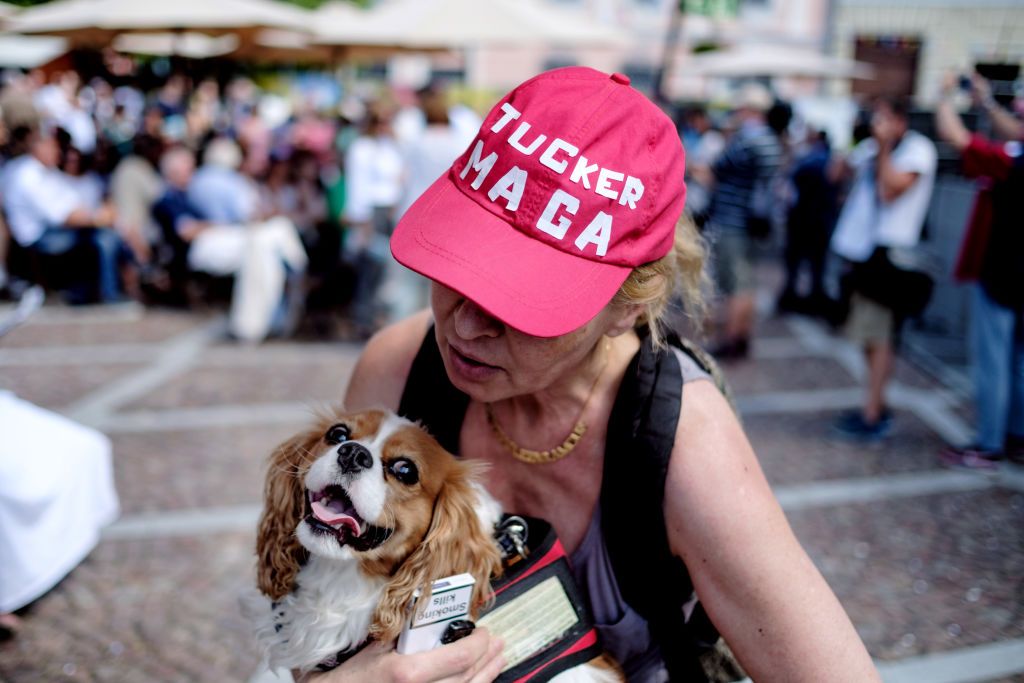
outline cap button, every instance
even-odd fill
[[[620,73],[614,73],[609,77],[615,82],[624,85],[630,85],[630,78],[624,74]]]

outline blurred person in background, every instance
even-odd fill
[[[946,465],[991,470],[1002,457],[1024,462],[1024,279],[1024,231],[1021,218],[1024,205],[1024,123],[993,100],[988,82],[976,73],[968,84],[975,104],[986,110],[999,141],[969,132],[951,102],[959,89],[956,76],[946,77],[936,115],[937,134],[960,153],[964,175],[979,178],[979,191],[954,274],[959,281],[974,283],[969,333],[974,385],[977,430],[973,444],[949,448],[939,455]]]
[[[266,174],[258,185],[261,207],[261,211],[268,215],[291,215],[295,212],[296,203],[295,188],[292,178],[291,162],[283,157],[271,156]]]
[[[244,174],[253,179],[262,177],[270,165],[273,133],[268,126],[258,114],[255,106],[247,109],[235,120],[233,128],[235,134],[235,138],[243,153],[240,169]]]
[[[313,153],[302,150],[294,152],[290,159],[272,158],[268,172],[259,186],[263,215],[278,215],[288,217],[296,227],[311,259],[311,270],[323,271],[327,262],[336,263],[340,240],[340,232],[336,225],[325,225],[328,220],[327,200],[319,176],[319,164]]]
[[[103,125],[99,134],[110,143],[119,157],[123,157],[131,154],[133,141],[138,129],[138,122],[130,118],[124,106],[117,103],[111,116]]]
[[[865,397],[862,408],[842,414],[834,426],[838,432],[849,437],[870,441],[882,439],[891,428],[892,416],[885,403],[885,391],[893,369],[900,328],[904,321],[903,302],[906,268],[897,266],[892,262],[909,263],[913,258],[920,239],[934,184],[937,162],[937,148],[928,138],[908,128],[908,104],[899,99],[880,99],[874,106],[871,122],[872,137],[863,141],[849,158],[857,165],[851,169],[856,175],[830,243],[832,250],[847,261],[852,290],[845,330],[846,337],[863,348],[868,371]]]
[[[786,275],[784,287],[777,300],[777,312],[797,312],[815,315],[826,312],[829,300],[824,288],[824,272],[829,242],[837,213],[837,196],[835,184],[830,176],[831,150],[827,134],[810,128],[807,132],[807,148],[798,154],[790,174],[794,197],[786,218],[786,238],[784,252]],[[802,295],[797,291],[801,266],[806,263],[809,270],[810,284],[807,294]]]
[[[334,124],[320,113],[311,101],[302,105],[292,123],[289,132],[289,142],[294,150],[307,152],[313,154],[315,160],[323,162],[328,160],[335,140],[336,132]]]
[[[164,116],[158,107],[150,106],[144,110],[139,127],[139,134],[158,138],[167,142],[168,136],[165,130],[165,121]]]
[[[158,171],[159,161],[165,147],[162,138],[141,134],[134,138],[131,153],[121,159],[110,176],[109,187],[110,198],[118,212],[118,228],[125,240],[130,244],[142,263],[146,265],[151,259],[150,246],[160,242],[161,236],[151,217],[151,208],[163,192],[163,184]]]
[[[106,190],[103,180],[92,168],[92,157],[85,155],[72,145],[62,146],[59,167],[62,173],[62,179],[68,187],[75,195],[79,205],[94,211],[100,208],[104,201]]]
[[[219,87],[216,81],[212,79],[204,79],[195,89],[189,98],[187,110],[185,114],[186,132],[185,142],[190,146],[196,145],[199,141],[205,139],[212,132],[218,132],[225,125],[220,104],[219,93]]]
[[[682,135],[687,158],[687,194],[686,209],[699,227],[703,227],[707,220],[714,179],[710,169],[724,150],[726,142],[721,132],[715,128],[706,109],[702,107],[694,107],[684,112],[684,130]]]
[[[238,146],[229,138],[216,138],[206,147],[203,166],[193,174],[193,158],[179,152],[161,165],[172,192],[161,209],[173,217],[173,229],[188,244],[188,264],[192,269],[217,275],[235,275],[235,281],[229,318],[230,332],[239,340],[258,343],[273,332],[291,335],[301,313],[303,277],[307,264],[307,256],[294,224],[285,215],[261,216],[259,196],[254,183],[237,170],[242,160]]]
[[[415,142],[429,124],[426,117],[426,106],[437,107],[436,98],[443,93],[448,125],[455,135],[461,139],[463,149],[472,142],[481,123],[480,115],[467,105],[453,100],[451,88],[440,81],[435,81],[413,93],[398,91],[394,92],[402,103],[393,119],[392,126],[395,137],[402,146]]]
[[[329,218],[324,187],[320,177],[320,163],[316,153],[303,147],[295,151],[291,157],[289,171],[294,193],[294,205],[291,217],[305,240],[311,243],[315,242],[319,228]]]
[[[34,131],[28,134],[28,152],[11,161],[5,169],[1,188],[3,207],[12,236],[21,246],[42,256],[60,256],[74,252],[91,265],[95,280],[78,283],[69,294],[73,303],[113,302],[123,299],[122,276],[129,284],[135,281],[131,252],[118,234],[111,228],[116,222],[116,213],[112,205],[105,203],[89,208],[68,183],[58,168],[61,152],[55,136],[49,132]]]
[[[34,103],[46,124],[59,127],[69,134],[73,145],[83,153],[90,154],[95,151],[97,142],[97,126],[90,112],[84,107],[80,97],[81,80],[77,72],[67,71],[55,75],[52,83],[36,92]]]
[[[379,299],[379,292],[390,256],[388,241],[394,227],[397,207],[402,195],[404,172],[404,158],[391,130],[391,111],[379,102],[368,107],[362,134],[351,143],[345,159],[346,193],[344,215],[348,228],[344,244],[346,256],[355,269],[356,279],[351,308],[351,316],[357,337],[367,337],[377,329],[385,310]]]
[[[41,117],[33,102],[34,94],[31,88],[31,82],[30,78],[19,73],[12,74],[6,70],[3,74],[3,87],[0,93],[0,110],[4,127],[8,133],[19,128],[28,129],[35,129],[39,127]]]
[[[725,320],[719,343],[711,353],[722,359],[744,358],[748,355],[755,317],[755,280],[753,268],[754,240],[764,236],[764,225],[770,224],[770,185],[781,163],[783,150],[776,133],[768,126],[766,115],[773,105],[773,98],[767,88],[756,83],[748,83],[739,91],[734,116],[738,128],[710,169],[714,179],[707,229],[712,251],[712,265],[719,294],[725,297]]]
[[[404,214],[417,198],[448,170],[452,163],[466,148],[467,144],[463,132],[455,128],[450,120],[447,94],[439,88],[433,88],[420,93],[420,105],[426,126],[422,132],[402,145],[405,170],[401,200],[398,207],[398,217]],[[429,283],[424,277],[389,259],[382,295],[387,304],[389,319],[393,321],[404,318],[426,307],[429,302]]]

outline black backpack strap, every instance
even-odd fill
[[[600,503],[604,536],[617,583],[625,601],[648,621],[653,640],[658,643],[672,681],[706,681],[707,677],[700,662],[700,652],[718,639],[702,610],[695,610],[688,624],[682,608],[693,596],[693,585],[685,565],[669,548],[663,508],[666,474],[675,439],[682,398],[682,376],[678,358],[672,351],[657,353],[645,336],[641,349],[627,369],[610,418]],[[686,350],[677,338],[669,338],[669,344]],[[621,514],[626,506],[631,514]]]
[[[448,452],[459,454],[459,438],[464,417],[469,404],[469,397],[452,385],[446,373],[434,333],[435,326],[431,325],[410,370],[400,402],[398,414],[411,420],[420,422],[441,444]]]

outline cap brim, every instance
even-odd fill
[[[563,252],[525,234],[482,207],[456,187],[447,173],[431,185],[401,218],[391,239],[392,254],[401,264],[466,296],[490,314],[513,328],[534,336],[551,337],[568,333],[588,323],[611,301],[631,271],[630,267],[598,262]]]

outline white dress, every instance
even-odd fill
[[[116,519],[119,513],[119,504],[114,485],[110,440],[102,433],[20,399],[10,392],[0,391],[0,498],[0,613],[12,612],[44,595],[85,558],[98,542],[101,529]]]

